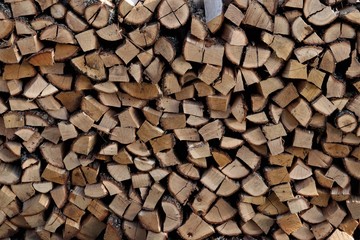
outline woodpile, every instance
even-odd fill
[[[108,240],[215,239],[248,239],[303,240],[318,239],[341,240],[360,239],[360,197],[360,14],[358,1],[353,0],[67,0],[3,0],[0,6],[0,239],[104,239]]]

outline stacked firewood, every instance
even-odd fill
[[[360,61],[360,12],[357,0],[49,0],[3,0],[0,9],[0,239],[73,239],[142,240],[228,238],[233,237],[251,239],[267,236],[277,240],[298,239],[305,240],[316,239],[347,240],[359,238],[360,200]]]

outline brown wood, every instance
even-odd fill
[[[214,33],[218,31],[224,20],[223,8],[223,4],[222,1],[211,1],[205,0],[204,3],[205,14],[206,22],[208,28],[211,33]]]
[[[316,0],[311,0],[313,1],[306,1],[304,4],[304,16],[309,19],[307,20],[311,23],[317,26],[322,26],[330,23],[335,20],[337,16],[334,12],[332,12],[330,7],[323,4]]]
[[[254,173],[242,180],[242,188],[248,193],[253,196],[259,196],[264,194],[268,191],[268,187],[264,182],[262,178],[258,174]],[[256,188],[253,186],[257,186]]]
[[[181,177],[175,173],[171,173],[169,176],[168,183],[169,190],[174,197],[182,204],[186,203],[192,191],[194,190],[195,186],[194,184]]]
[[[355,0],[257,0],[193,0],[128,0],[112,1],[4,0],[0,7],[0,178],[0,238],[43,239],[154,239],[271,238],[278,240],[301,239],[352,239],[357,237],[360,214],[357,182],[360,178],[359,71],[360,36],[358,29],[360,14]]]
[[[190,14],[190,10],[188,6],[187,2],[186,2],[182,0],[178,2],[174,1],[166,0],[168,1],[164,1],[159,5],[158,10],[158,16],[160,23],[166,27],[166,28],[173,29],[179,28],[181,26],[185,25],[188,19]]]
[[[204,220],[195,214],[191,214],[189,218],[186,221],[177,231],[182,238],[185,239],[202,239],[213,234],[215,231],[213,227],[205,222]]]
[[[241,230],[236,222],[232,220],[230,220],[216,227],[216,230],[219,234],[227,236],[237,236],[241,234],[242,233]]]
[[[357,60],[355,56],[356,56],[356,52],[354,50],[351,55],[351,64],[346,73],[346,76],[350,78],[353,78],[359,75],[360,74],[358,70],[358,66],[360,65],[359,61]]]
[[[206,188],[203,188],[196,196],[191,206],[195,213],[200,214],[198,215],[203,215],[207,213],[211,205],[216,199],[216,195]]]
[[[266,12],[264,8],[258,3],[257,2],[254,2],[250,3],[245,15],[245,18],[243,19],[243,23],[247,25],[251,25],[252,26],[270,31],[274,30],[273,29],[273,23],[270,17]],[[259,16],[260,20],[255,17],[255,16]]]
[[[130,221],[125,221],[122,223],[122,227],[124,234],[127,238],[135,240],[136,239],[146,239],[146,231],[145,229],[141,227],[139,223],[135,223]]]
[[[181,226],[183,219],[183,217],[180,205],[175,199],[171,198],[165,198],[161,203],[162,208],[166,216],[162,227],[164,232],[169,232],[174,230]]]
[[[217,200],[213,207],[209,209],[208,213],[204,216],[204,220],[205,220],[210,223],[223,223],[223,222],[228,220],[234,216],[237,212],[236,209],[232,208],[224,199],[220,198],[221,199]],[[222,209],[222,214],[219,213],[218,209]]]
[[[204,40],[206,38],[207,34],[207,30],[205,25],[202,21],[202,20],[195,16],[193,16],[191,20],[191,29],[190,27],[191,33],[192,35],[202,40]]]
[[[139,212],[138,216],[140,224],[146,229],[151,231],[154,232],[160,232],[161,230],[159,215],[157,211],[143,211],[143,210]]]

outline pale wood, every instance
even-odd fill
[[[336,13],[332,11],[331,7],[327,6],[323,4],[320,1],[316,0],[313,0],[309,1],[305,1],[304,3],[304,7],[303,12],[304,10],[304,15],[308,20],[311,23],[317,26],[323,26],[330,23],[336,19],[337,18],[337,14]]]
[[[160,224],[159,213],[156,211],[143,211],[143,210],[139,212],[138,216],[140,224],[146,229],[151,231],[154,232],[160,232],[161,228]]]
[[[167,198],[162,200],[161,205],[166,217],[165,219],[162,227],[164,232],[169,232],[179,228],[181,225],[183,221],[183,216],[180,205],[175,199],[171,198]]]
[[[311,108],[308,103],[303,99],[301,98],[296,101],[290,104],[287,108],[288,110],[299,123],[303,126],[307,126],[312,116],[312,112]]]
[[[262,234],[263,232],[261,228],[252,220],[249,221],[245,223],[241,224],[241,229],[244,234],[252,236],[258,236]]]
[[[205,39],[207,35],[207,31],[206,26],[202,21],[202,20],[195,16],[192,16],[191,22],[191,26],[190,31],[191,29],[191,35],[192,35],[202,40],[204,40]]]
[[[168,187],[170,192],[179,202],[183,204],[186,203],[192,191],[194,191],[195,185],[191,182],[184,179],[175,173],[174,172],[169,175],[168,182]]]
[[[224,179],[225,177],[220,171],[215,168],[211,168],[205,172],[202,176],[200,180],[200,182],[210,189],[210,190],[215,191],[220,185]]]
[[[198,216],[196,214],[192,213],[188,219],[186,221],[177,231],[182,238],[187,239],[203,239],[211,235],[215,232],[214,228],[210,225],[208,224]]]
[[[257,208],[257,209],[264,214],[269,215],[276,215],[285,213],[289,211],[288,207],[281,202],[279,200],[275,194],[276,193],[271,193],[266,199],[264,202],[263,199]]]
[[[69,1],[47,0],[6,0],[0,7],[0,59],[2,66],[0,81],[0,184],[0,238],[51,239],[138,239],[149,240],[174,238],[193,239],[222,238],[273,238],[278,240],[301,239],[355,239],[360,216],[356,181],[360,179],[360,128],[358,123],[360,98],[359,66],[360,36],[356,27],[360,22],[355,0],[286,0],[182,1],[172,0]]]
[[[242,64],[243,67],[246,68],[257,68],[263,66],[267,60],[270,56],[271,53],[269,49],[260,47],[255,47],[249,46],[246,48],[246,52],[244,60]]]
[[[292,52],[295,45],[295,44],[291,39],[284,37],[280,35],[272,35],[266,32],[263,32],[261,36],[261,40],[265,43],[271,48],[273,49],[277,57],[282,59],[284,60],[288,60]]]
[[[65,16],[65,22],[66,22],[68,27],[73,31],[77,33],[79,33],[86,30],[88,27],[87,23],[81,18],[77,16],[74,12],[70,11],[68,11]]]
[[[233,207],[222,198],[219,198],[215,203],[212,208],[211,207],[205,216],[204,215],[204,220],[212,224],[217,223],[217,224],[222,223],[232,218],[237,212]],[[220,215],[219,209],[221,209],[221,213]]]
[[[222,66],[222,62],[224,53],[224,46],[214,43],[215,44],[209,46],[204,44],[206,42],[189,37],[187,37],[185,42],[184,44],[183,53],[185,60],[195,62],[212,64],[218,66]]]
[[[330,44],[330,48],[334,56],[335,60],[337,63],[345,60],[349,58],[350,58],[350,56],[351,48],[348,41],[341,41],[343,42],[339,42]]]
[[[300,42],[302,41],[314,31],[312,27],[305,22],[302,17],[297,17],[293,22],[291,28],[292,34],[298,42]]]
[[[300,63],[303,63],[312,59],[318,56],[322,53],[323,49],[322,47],[317,46],[303,46],[305,47],[296,48],[294,51],[295,54]]]
[[[354,78],[360,75],[360,73],[358,69],[358,67],[360,64],[357,58],[356,57],[356,52],[354,51],[352,51],[351,56],[351,62],[350,66],[346,72],[346,76],[350,78]]]
[[[350,112],[343,112],[338,115],[336,119],[336,124],[338,128],[345,133],[348,133],[353,131],[357,128],[357,124],[356,117]]]
[[[277,14],[275,15],[274,24],[274,29],[273,33],[276,34],[289,35],[290,33],[290,27],[289,23],[285,17],[281,15]]]
[[[221,37],[229,44],[233,46],[243,46],[247,45],[248,41],[247,37],[245,33],[242,29],[233,27],[232,25],[226,24],[225,23],[224,28]]]
[[[94,53],[91,53],[87,55],[84,55],[71,59],[71,62],[76,69],[80,72],[93,79],[97,80],[101,80],[105,79],[105,68],[102,61],[98,55],[94,55]]]
[[[240,25],[244,17],[244,15],[240,9],[234,4],[233,3],[228,6],[226,11],[225,12],[224,17],[229,20],[233,23],[238,26]]]
[[[315,225],[314,226],[312,231],[315,237],[319,239],[320,238],[324,238],[328,236],[333,231],[333,227],[332,226],[329,222],[325,221],[325,222]]]
[[[180,0],[182,1],[169,1],[161,2],[159,6],[157,11],[158,13],[158,17],[161,24],[170,29],[176,29],[186,24],[190,14],[190,10],[188,5],[186,1]]]
[[[242,180],[242,188],[248,193],[253,196],[260,196],[264,194],[268,191],[268,187],[265,183],[260,175],[256,173],[254,173]]]
[[[50,7],[50,11],[51,15],[52,16],[56,19],[62,19],[64,18],[67,11],[66,7],[62,4],[60,3],[56,3],[54,4]]]
[[[92,150],[94,146],[96,139],[96,135],[94,134],[89,134],[85,135],[82,135],[80,136],[73,142],[72,147],[72,152],[73,150],[76,153],[88,155]]]
[[[267,181],[269,185],[276,185],[281,183],[285,183],[290,181],[289,173],[285,167],[279,167],[277,168],[266,168],[264,174]]]
[[[216,195],[206,188],[203,188],[196,196],[191,206],[194,212],[200,215],[203,215],[207,213],[211,205],[216,199]]]
[[[306,179],[298,182],[295,184],[295,188],[298,194],[305,196],[318,196],[318,192],[315,184],[315,180],[311,177],[310,177]]]
[[[217,195],[219,196],[228,197],[232,195],[240,189],[240,185],[238,182],[231,179],[227,177],[225,177],[225,178],[222,182],[220,186],[216,192]]]
[[[243,146],[237,151],[236,156],[237,157],[243,161],[247,166],[254,170],[256,170],[259,166],[261,159],[261,157],[259,156],[248,148],[249,147]]]
[[[249,25],[266,30],[271,31],[273,30],[273,23],[270,17],[265,10],[259,3],[255,2],[251,2],[247,10],[244,18],[243,21],[244,24]]]
[[[307,70],[306,66],[295,60],[290,59],[285,67],[284,71],[281,75],[285,78],[294,79],[307,79]]]
[[[300,228],[302,227],[301,221],[298,215],[296,214],[286,214],[288,215],[283,215],[278,218],[277,221],[280,227],[285,233],[290,234],[294,232]]]
[[[273,219],[267,216],[260,213],[257,213],[252,219],[257,226],[267,235],[270,230],[270,229],[275,222]]]
[[[232,220],[230,220],[216,227],[216,231],[222,235],[229,236],[237,236],[241,234],[242,233],[241,230],[236,222]]]
[[[254,128],[246,131],[243,135],[244,139],[248,142],[252,144],[257,146],[262,144],[266,143],[266,139],[263,133],[260,128]]]
[[[330,235],[331,236],[327,239],[332,240],[343,239],[347,239],[349,240],[354,239],[351,235],[345,232],[341,231],[337,229]]]
[[[278,104],[279,106],[283,108],[290,104],[293,100],[299,97],[299,95],[296,88],[295,87],[292,83],[290,83],[287,85],[272,98],[274,102]]]
[[[304,130],[296,127],[295,132],[293,144],[294,147],[298,147],[310,149],[312,148],[312,142],[314,134],[315,133],[309,130]]]
[[[104,27],[108,24],[108,20],[110,13],[108,9],[105,5],[99,4],[93,4],[85,8],[84,16],[88,23],[92,25],[92,26],[96,28],[100,28]]]
[[[42,31],[40,35],[40,40],[44,40],[51,41],[59,43],[70,44],[75,44],[77,43],[76,40],[70,30],[65,27],[64,26],[55,24],[48,27],[43,30]]]
[[[274,187],[272,189],[276,195],[279,200],[280,201],[282,202],[292,200],[294,199],[294,196],[292,192],[291,187],[289,183],[283,183],[285,184],[281,184]]]

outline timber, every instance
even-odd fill
[[[360,20],[359,1],[352,0],[35,0],[5,0],[0,2],[0,239],[104,239],[108,240],[225,239],[245,239],[306,240],[315,239],[344,240],[359,239],[360,233],[360,146]]]

